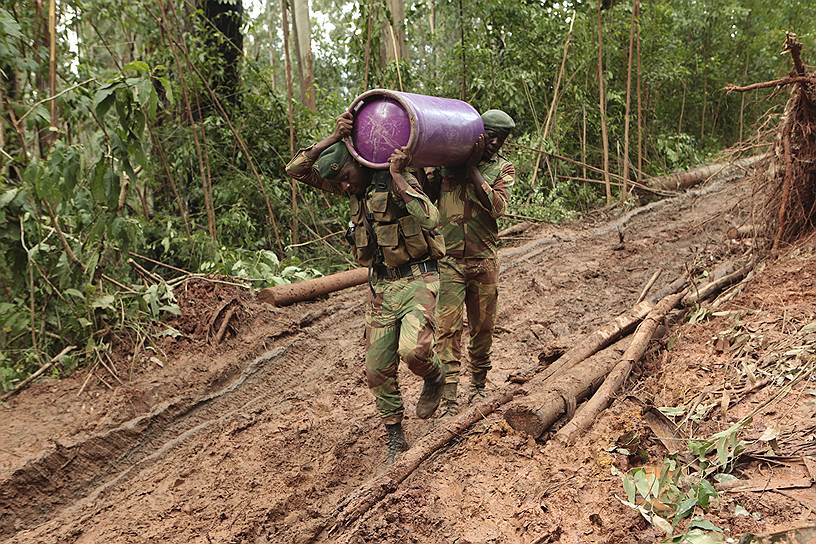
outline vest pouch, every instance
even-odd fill
[[[373,264],[376,253],[376,245],[369,238],[368,233],[364,225],[355,225],[353,238],[354,240],[354,246],[353,250],[355,258],[360,265],[365,266],[369,266]]]
[[[390,221],[391,218],[389,212],[388,214],[389,193],[385,191],[376,191],[371,192],[367,200],[367,206],[373,217],[375,222],[384,221]]]
[[[410,256],[403,244],[400,244],[399,227],[399,223],[393,223],[381,224],[374,224],[375,234],[382,253],[385,266],[391,268],[399,266],[410,261]]]
[[[414,217],[410,215],[399,218],[400,229],[402,233],[406,250],[412,259],[423,259],[427,258],[429,254],[428,249],[428,245],[423,235],[422,230]]]
[[[422,232],[428,247],[430,258],[435,259],[440,259],[446,255],[446,246],[444,236],[436,230]]]

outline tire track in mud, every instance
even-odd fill
[[[300,345],[313,332],[308,328],[298,332],[284,345],[267,350],[249,363],[237,377],[223,376],[217,381],[228,384],[213,392],[197,398],[184,396],[162,403],[148,414],[134,418],[112,429],[66,444],[55,442],[53,449],[30,461],[0,482],[0,538],[6,538],[19,531],[31,528],[54,516],[63,508],[84,496],[102,497],[114,487],[127,481],[129,476],[153,462],[163,454],[187,439],[201,432],[214,423],[230,417],[253,404],[277,395],[294,385],[300,373],[295,367],[304,364],[307,350]],[[300,321],[319,322],[329,314],[324,311],[314,315],[307,315]],[[294,335],[289,331],[276,338],[276,344]],[[346,312],[340,311],[331,316],[336,320],[344,318]]]

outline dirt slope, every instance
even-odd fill
[[[168,358],[164,368],[139,368],[129,389],[109,392],[98,386],[77,398],[81,379],[37,385],[0,410],[0,478],[0,539],[12,542],[307,542],[315,539],[342,497],[382,469],[384,435],[363,378],[362,320],[366,293],[364,286],[334,295],[327,300],[278,310],[249,308],[242,334],[217,352],[203,350]],[[724,231],[748,212],[742,208],[751,193],[746,183],[733,182],[652,206],[623,225],[624,243],[619,244],[619,223],[569,228],[542,227],[528,244],[505,251],[491,388],[501,387],[507,374],[536,364],[540,350],[590,330],[632,304],[655,269],[665,268],[657,288],[691,266],[709,268],[730,253],[742,253],[744,246],[724,241]],[[613,500],[608,458],[596,459],[598,447],[567,452],[532,442],[508,430],[497,416],[480,425],[458,445],[430,460],[395,493],[355,526],[324,540],[359,542],[532,542],[548,531],[562,535],[545,542],[645,542],[654,537],[647,531],[626,540],[620,535],[642,526],[637,514],[622,507],[605,510]],[[594,432],[604,447],[628,419],[625,405],[613,422],[603,420]],[[405,423],[409,442],[430,431],[436,422],[409,418]],[[403,369],[403,389],[410,414],[418,393],[420,382]],[[589,522],[586,512],[604,512],[600,527]],[[600,489],[588,483],[593,475],[601,479]]]

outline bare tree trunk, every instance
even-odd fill
[[[296,144],[295,143],[296,136],[294,122],[293,99],[293,89],[291,65],[291,60],[289,52],[289,34],[288,11],[287,0],[281,0],[281,8],[284,56],[287,88],[287,101],[288,107],[287,111],[289,128],[289,138],[290,156],[294,156]],[[298,210],[297,197],[297,183],[294,179],[290,179],[291,197],[291,205],[292,219],[290,225],[290,243],[298,243],[298,235],[297,214]]]
[[[607,205],[612,202],[611,184],[609,172],[609,159],[608,140],[606,110],[606,100],[603,64],[603,39],[602,6],[601,1],[599,0],[598,4],[597,19],[598,43],[598,57],[597,70],[599,89],[599,104],[601,120],[602,147],[603,159],[603,168]]]
[[[463,0],[459,0],[459,6],[458,4],[459,12],[460,34],[461,60],[461,68],[462,68],[460,96],[460,100],[466,100],[467,78],[467,65],[466,60],[465,37],[465,30],[464,15]]]
[[[704,72],[703,91],[703,99],[701,116],[700,137],[700,143],[702,145],[705,131],[706,118],[707,100],[707,78]]]
[[[584,105],[582,103],[582,126],[581,149],[581,157],[583,177],[587,180],[587,156],[587,123],[586,110]]]
[[[387,0],[387,4],[390,15],[389,22],[390,30],[388,24],[383,30],[383,42],[385,44],[385,58],[387,62],[398,61],[407,58],[407,51],[405,41],[405,0]],[[396,47],[390,47],[386,44],[391,44],[391,30],[393,30]]]
[[[370,65],[371,51],[372,25],[372,8],[370,3],[365,3],[367,12],[366,21],[366,39],[364,55],[364,64],[363,91],[368,90],[369,86]]]
[[[56,67],[57,61],[56,38],[56,0],[49,0],[48,26],[49,32],[49,89],[51,98],[57,95],[56,88],[57,76]],[[57,100],[53,98],[50,102],[50,124],[51,130],[49,138],[49,144],[53,142],[56,136],[58,128],[58,123]]]
[[[637,83],[636,87],[637,103],[638,132],[637,136],[638,154],[637,179],[639,183],[643,176],[643,124],[641,102],[641,62],[640,39],[640,20],[638,17],[638,23],[636,27],[636,45],[637,67]]]
[[[296,37],[300,59],[303,65],[303,79],[302,84],[305,89],[305,99],[304,103],[306,107],[314,111],[316,107],[315,98],[314,78],[313,67],[313,57],[311,45],[311,23],[309,7],[309,0],[294,0],[293,21],[297,30]]]
[[[628,56],[627,75],[625,106],[624,133],[623,162],[623,185],[620,197],[622,201],[626,199],[629,188],[629,137],[630,117],[632,70],[634,51],[635,30],[639,17],[639,0],[633,0],[632,16],[631,18]]]
[[[277,90],[278,72],[278,63],[277,32],[276,30],[279,26],[278,18],[275,16],[274,9],[275,4],[272,2],[267,3],[268,17],[269,41],[270,42],[269,53],[269,58],[272,71],[272,91]]]
[[[568,31],[565,38],[560,67],[556,79],[551,103],[543,126],[541,132],[538,144],[539,151],[536,155],[536,159],[531,181],[531,186],[535,187],[542,154],[540,150],[542,149],[546,140],[549,135],[550,128],[553,124],[554,116],[559,96],[560,87],[564,72],[575,19],[574,13]]]
[[[305,105],[306,101],[305,72],[304,67],[304,61],[301,56],[301,51],[299,45],[299,30],[297,20],[297,15],[294,5],[295,0],[289,0],[288,6],[291,11],[291,31],[294,39],[290,51],[294,51],[295,61],[298,77],[298,85],[301,103]]]

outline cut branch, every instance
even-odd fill
[[[684,293],[679,293],[668,296],[659,302],[640,325],[623,357],[606,378],[601,386],[575,417],[556,433],[556,438],[564,444],[573,444],[577,438],[591,426],[603,410],[611,404],[614,396],[624,383],[634,366],[643,356],[657,328],[668,312],[677,306],[683,297]]]

